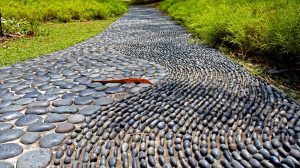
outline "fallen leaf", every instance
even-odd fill
[[[152,84],[149,80],[141,78],[129,78],[125,79],[121,79],[105,80],[92,80],[92,82],[108,83],[143,83]]]

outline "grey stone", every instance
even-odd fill
[[[39,133],[32,132],[28,132],[30,133],[26,133],[25,136],[24,134],[20,141],[21,143],[26,144],[30,144],[34,143],[39,140],[41,136],[40,135]]]
[[[23,130],[19,129],[6,129],[8,130],[1,131],[0,134],[0,143],[2,143],[14,140],[19,138],[24,135],[25,132]]]
[[[14,165],[13,164],[8,162],[4,162],[0,161],[0,168],[14,168]]]
[[[122,85],[119,83],[108,83],[106,84],[105,85],[105,86],[110,87],[116,87]]]
[[[55,132],[60,133],[65,133],[73,131],[75,129],[75,125],[71,123],[62,123],[60,124],[56,127]]]
[[[135,88],[131,88],[129,91],[129,93],[134,93],[132,94],[139,93],[142,91],[143,91],[144,88],[140,87],[133,87]]]
[[[38,96],[36,100],[39,101],[51,101],[55,100],[59,98],[59,95],[42,95]]]
[[[25,115],[19,118],[15,123],[16,126],[26,126],[36,122],[44,120],[43,119],[43,118],[37,115],[32,114],[29,114]]]
[[[14,125],[10,123],[0,123],[0,131],[2,131],[10,129],[14,127]]]
[[[39,168],[46,167],[48,166],[50,162],[52,157],[52,153],[50,150],[46,149],[37,149],[39,150],[30,151],[25,153],[21,156],[20,157],[17,161],[16,167],[19,168],[23,168],[27,167],[34,168]]]
[[[91,95],[97,91],[93,89],[84,89],[86,90],[82,90],[79,94],[79,96],[87,96]]]
[[[77,112],[78,112],[78,107],[73,105],[71,106],[64,106],[56,107],[50,110],[52,111],[50,112],[63,114],[70,114],[68,113],[73,114]]]
[[[107,88],[105,92],[109,94],[113,94],[125,91],[126,90],[122,87],[111,87]]]
[[[76,124],[81,123],[85,121],[85,116],[81,114],[72,114],[74,115],[69,115],[68,118],[67,122],[68,121],[70,123]]]
[[[73,100],[71,99],[60,99],[62,100],[57,100],[52,103],[52,105],[57,107],[60,106],[69,106],[73,104]]]
[[[79,111],[79,114],[85,115],[86,116],[91,115],[97,112],[101,109],[101,107],[96,105],[91,105],[87,106],[83,108]]]
[[[32,98],[20,98],[22,99],[18,99],[17,102],[16,100],[14,104],[19,105],[25,105],[30,103],[34,101],[34,99]]]
[[[42,148],[50,148],[56,146],[60,144],[65,140],[66,136],[62,134],[56,133],[51,133],[49,134],[48,134],[44,136],[40,139],[39,143]]]
[[[102,86],[100,86],[96,88],[94,89],[98,91],[103,91],[107,89],[108,87],[104,85]]]
[[[108,97],[102,97],[100,98],[95,100],[95,104],[98,105],[103,105],[101,106],[108,105],[114,102],[114,100],[112,98]]]
[[[64,114],[60,114],[52,113],[46,116],[48,117],[45,118],[45,122],[53,123],[58,122],[62,122],[67,120],[67,118]]]
[[[98,99],[96,98],[100,98],[103,97],[107,95],[105,92],[96,92],[90,96],[93,96],[91,97]]]
[[[19,145],[15,143],[7,143],[3,144],[0,144],[0,160],[5,159],[11,158],[19,155],[23,152],[23,148]]]
[[[79,105],[83,105],[92,104],[94,99],[90,97],[79,97],[75,99],[74,104]]]
[[[50,103],[47,101],[36,101],[34,102],[33,102],[27,105],[27,108],[38,107],[46,107],[50,106]]]
[[[5,107],[9,106],[14,102],[10,101],[3,101],[5,102],[1,102],[0,105],[0,109],[4,108]]]
[[[31,124],[27,127],[27,131],[30,132],[42,132],[51,130],[55,128],[56,126],[54,124],[45,122],[36,122],[32,124]]]
[[[22,105],[9,105],[11,106],[7,106],[5,107],[0,110],[0,115],[2,113],[9,112],[22,111],[25,107]]]
[[[3,122],[13,120],[21,117],[22,115],[23,117],[23,114],[19,112],[5,112],[7,113],[0,114],[0,122]]]
[[[43,107],[34,107],[30,108],[25,111],[25,114],[31,114],[42,115],[48,113],[49,111],[47,108]]]

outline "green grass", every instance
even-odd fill
[[[127,9],[126,4],[118,0],[45,0],[0,0],[0,8],[2,12],[4,18],[9,19],[13,18],[17,20],[25,19],[31,21],[36,21],[43,22],[47,21],[68,22],[74,20],[81,20],[81,21],[102,19],[106,18],[113,17],[123,14]]]
[[[161,5],[161,9],[165,10],[171,17],[179,21],[198,37],[205,44],[216,47],[225,47],[236,54],[245,58],[250,57],[256,57],[271,60],[277,63],[293,64],[298,63],[299,65],[300,57],[300,0],[213,0],[165,0]]]
[[[85,40],[98,34],[102,31],[113,22],[117,19],[115,18],[105,20],[97,21],[82,22],[60,23],[50,23],[42,24],[41,28],[48,31],[45,35],[34,36],[31,38],[24,38],[17,40],[7,41],[9,42],[0,44],[0,66],[7,66],[19,62],[23,61],[30,58],[34,58],[44,54],[52,53],[51,52],[63,49]]]
[[[299,76],[300,54],[300,0],[213,0],[164,0],[160,5],[160,9],[164,10],[174,19],[178,21],[183,25],[198,38],[199,42],[219,49],[231,57],[236,62],[244,66],[248,71],[254,75],[259,76],[281,89],[300,103]],[[279,70],[283,70],[286,72],[276,75],[270,75],[269,70],[274,68]]]

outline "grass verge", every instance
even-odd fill
[[[299,41],[300,37],[300,5],[299,0],[279,0],[275,1],[271,0],[217,0],[213,1],[207,0],[164,0],[159,8],[168,13],[173,19],[178,21],[199,39],[200,43],[217,48],[230,57],[238,63],[243,65],[252,74],[263,78],[268,82],[273,84],[295,99],[299,104],[300,100],[300,87],[299,83],[300,61],[300,45]]]
[[[300,5],[299,0],[226,0],[187,0],[183,1],[175,0],[165,0],[161,5],[161,9],[165,10],[171,17],[179,21],[184,25],[207,45],[218,47],[225,47],[229,49],[242,57],[259,57],[263,59],[271,60],[277,63],[292,64],[298,63],[300,66],[300,45],[299,41],[300,37]]]
[[[0,43],[0,66],[6,66],[23,61],[30,58],[34,58],[44,54],[46,54],[69,47],[77,43],[81,42],[98,34],[104,30],[108,26],[118,18],[111,18],[106,20],[82,22],[58,23],[46,23],[41,25],[41,28],[48,31],[42,35],[30,37],[31,38],[23,38],[16,40],[10,40],[5,43]]]
[[[56,21],[59,22],[69,22],[73,20],[79,20],[83,21],[90,20],[96,20],[118,16],[126,12],[127,8],[126,4],[118,0],[46,0],[48,1],[42,0],[1,0],[0,3],[2,13],[4,18],[9,19],[13,18],[17,20],[25,19],[31,22],[37,21],[38,22]]]
[[[290,73],[285,71],[281,72],[280,71],[276,74],[271,75],[269,71],[274,71],[272,68],[263,62],[257,62],[257,60],[247,59],[247,60],[240,58],[235,55],[231,53],[225,52],[223,50],[223,54],[224,53],[230,57],[233,61],[241,65],[253,75],[257,76],[264,79],[266,81],[271,84],[275,85],[275,86],[283,91],[292,98],[299,104],[300,104],[300,90],[297,81],[299,81],[299,74],[295,73]]]

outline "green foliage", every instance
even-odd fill
[[[3,17],[7,19],[13,19],[20,20],[24,19],[32,21],[47,21],[68,22],[74,20],[79,20],[84,21],[89,20],[104,19],[117,16],[122,14],[127,11],[127,6],[123,2],[116,0],[46,0],[48,1],[42,0],[1,0],[0,4],[2,11]]]
[[[0,43],[0,67],[9,65],[26,60],[26,59],[33,58],[37,57],[41,55],[51,53],[51,52],[66,48],[75,44],[83,41],[89,38],[98,34],[113,22],[117,19],[115,18],[105,20],[97,21],[82,22],[60,23],[46,23],[39,26],[39,28],[44,30],[48,30],[48,33],[41,36],[34,36],[30,38],[22,38],[18,40],[11,40],[6,43]]]
[[[130,3],[134,5],[144,4],[148,3],[157,2],[161,0],[130,0]]]
[[[2,18],[2,21],[1,21],[4,35],[5,34],[11,34],[28,35],[33,35],[37,34],[42,35],[47,31],[39,27],[40,23],[36,21],[34,21],[30,22],[24,19],[20,20],[12,19],[6,19]]]
[[[247,57],[257,55],[276,61],[289,61],[293,63],[299,63],[300,59],[300,0],[213,0],[165,0],[160,7],[167,12],[173,18],[178,20],[205,43],[211,46],[226,47],[239,54]]]

